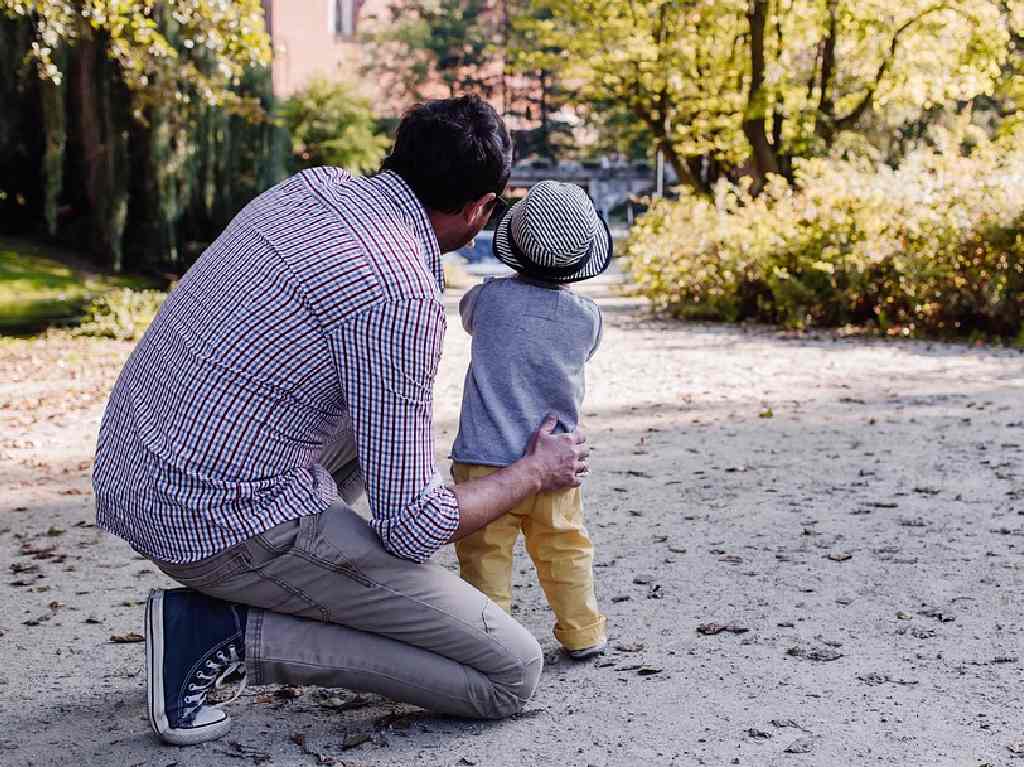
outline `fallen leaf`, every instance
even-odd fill
[[[929,526],[930,523],[925,520],[921,517],[914,518],[903,518],[899,520],[898,525],[905,527],[924,527]]]
[[[784,750],[785,753],[799,754],[810,753],[813,748],[813,741],[809,738],[799,738],[788,745]]]
[[[919,612],[920,615],[927,617],[931,617],[936,619],[943,623],[953,622],[957,619],[955,617],[937,608],[927,608]]]
[[[771,725],[778,728],[794,728],[806,731],[808,731],[794,720],[790,718],[791,719],[772,719],[770,722]]]
[[[372,701],[365,697],[357,694],[347,698],[335,695],[328,691],[321,691],[319,705],[341,711],[359,709],[372,705]]]
[[[256,764],[263,764],[271,761],[272,757],[268,752],[261,751],[253,747],[246,746],[236,741],[229,741],[228,744],[231,749],[226,751],[222,750],[218,752],[229,757],[240,759],[250,759]],[[171,767],[178,762],[173,762],[165,767]]]
[[[371,737],[365,733],[356,733],[347,736],[341,744],[341,749],[344,751],[350,750],[370,741]]]
[[[145,637],[135,632],[129,632],[122,635],[110,635],[110,642],[115,643],[130,643],[145,642]]]
[[[298,746],[303,754],[314,756],[318,765],[325,765],[329,766],[338,764],[338,760],[333,757],[326,755],[311,748],[307,745],[303,734],[299,733],[292,733],[291,738],[292,742]]]
[[[825,662],[837,660],[844,656],[835,650],[828,648],[816,648],[806,649],[796,645],[785,650],[787,655],[811,661]]]
[[[855,677],[862,682],[869,685],[880,685],[886,682],[886,677],[879,673],[875,672],[873,672],[866,674],[859,674]]]
[[[635,642],[631,643],[619,643],[615,645],[615,649],[621,652],[632,653],[641,652],[645,649],[645,645],[640,642]]]
[[[697,625],[697,633],[706,636],[712,636],[723,632],[728,633],[742,634],[748,632],[749,628],[734,625],[711,623]]]

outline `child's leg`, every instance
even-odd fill
[[[593,547],[583,522],[582,497],[578,487],[538,495],[531,515],[523,521],[527,549],[536,567],[541,584],[557,620],[554,630],[555,637],[567,650],[577,650],[595,646],[606,641],[606,619],[598,609],[594,592],[593,571]]]
[[[531,497],[517,508],[493,521],[485,527],[455,543],[462,579],[474,586],[507,612],[511,609],[511,583],[514,545],[520,530],[521,514],[528,512],[533,501]],[[498,469],[492,467],[455,463],[453,467],[453,476],[457,484],[488,475]]]

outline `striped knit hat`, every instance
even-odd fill
[[[526,197],[511,207],[497,225],[493,241],[493,253],[499,260],[524,275],[552,282],[566,283],[587,279],[598,275],[608,267],[613,253],[612,240],[607,225],[596,211],[588,195],[577,185],[546,180],[533,186]]]

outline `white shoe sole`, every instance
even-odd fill
[[[194,745],[219,738],[227,734],[231,725],[230,719],[225,713],[223,719],[209,724],[186,728],[171,728],[166,715],[163,682],[163,612],[162,607],[164,591],[157,588],[151,592],[146,605],[145,625],[148,704],[149,721],[155,733],[166,743],[181,746]]]

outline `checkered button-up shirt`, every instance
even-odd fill
[[[432,392],[446,324],[441,296],[443,284],[439,247],[423,208],[400,176],[387,172],[363,180],[332,168],[316,168],[290,178],[249,203],[184,276],[129,359],[111,395],[100,429],[93,480],[99,526],[120,536],[148,557],[174,563],[194,563],[288,520],[322,511],[338,497],[335,483],[324,464],[324,455],[357,454],[376,532],[390,553],[422,562],[448,541],[460,521],[456,496],[437,480],[432,430]]]

